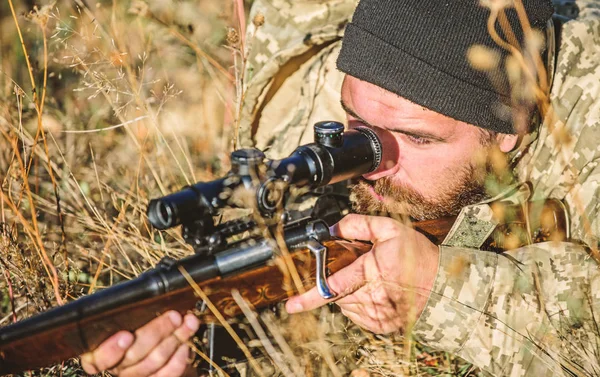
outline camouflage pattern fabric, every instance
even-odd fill
[[[600,115],[600,15],[600,3],[596,1],[578,2],[580,10],[578,19],[566,23],[563,28],[562,39],[551,94],[552,107],[558,119],[551,133],[547,123],[540,129],[538,138],[532,144],[515,169],[518,177],[533,184],[534,199],[550,197],[564,200],[571,210],[572,232],[573,237],[584,241],[589,245],[598,245],[600,232],[600,200]]]
[[[506,189],[499,194],[483,202],[465,207],[459,214],[451,229],[442,243],[443,246],[447,246],[468,247],[477,249],[481,247],[495,229],[499,222],[494,218],[492,209],[489,204],[497,201],[501,201],[516,204],[522,204],[531,199],[531,191],[528,184],[516,184]]]
[[[600,335],[594,327],[599,321],[593,314],[600,309],[600,271],[596,261],[589,257],[589,248],[573,243],[545,243],[529,246],[500,255],[457,247],[442,247],[439,273],[427,306],[412,333],[424,342],[457,354],[494,375],[526,376],[561,375],[590,375],[598,372],[599,364],[596,345]],[[600,3],[579,3],[580,10],[579,19],[564,24],[556,71],[551,92],[552,105],[558,119],[551,133],[548,118],[540,129],[538,137],[529,147],[516,166],[515,173],[520,179],[533,183],[533,199],[550,197],[564,200],[570,212],[572,238],[584,242],[591,247],[597,247],[600,234],[600,147]],[[469,267],[457,274],[452,267],[458,263]]]
[[[440,268],[434,288],[426,307],[413,331],[421,341],[460,356],[496,376],[540,376],[561,375],[565,369],[575,375],[591,375],[598,367],[596,343],[598,335],[595,326],[594,314],[600,307],[600,272],[595,261],[590,259],[582,246],[571,243],[541,243],[502,254],[488,253],[469,248],[441,247]],[[459,269],[452,266],[465,266]]]
[[[597,263],[589,254],[590,248],[598,248],[600,237],[600,1],[577,1],[580,10],[578,18],[565,24],[551,94],[551,101],[556,118],[547,118],[538,130],[537,136],[515,162],[514,174],[532,185],[532,199],[553,198],[562,200],[569,210],[572,237],[582,243],[545,243],[528,246],[501,255],[477,250],[477,236],[465,234],[461,243],[449,240],[442,246],[438,276],[426,307],[413,329],[413,334],[430,346],[456,354],[493,375],[503,376],[589,375],[600,371],[597,343],[600,338],[597,313],[600,309],[600,271]],[[252,13],[261,12],[265,15],[265,25],[257,34],[252,53],[240,136],[242,145],[268,148],[267,154],[273,158],[284,157],[300,144],[312,141],[312,124],[319,120],[346,120],[339,103],[339,89],[344,76],[334,68],[343,28],[354,8],[355,1],[302,1],[256,0]],[[485,220],[489,217],[484,206],[464,209],[463,214]]]
[[[251,20],[259,13],[264,16],[265,24],[257,28],[251,24],[247,34],[252,40],[252,46],[249,54],[246,73],[247,80],[240,122],[240,145],[256,147],[263,150],[269,148],[267,155],[271,158],[284,158],[299,145],[312,141],[312,129],[305,126],[324,119],[335,119],[343,121],[345,115],[339,104],[339,94],[343,77],[336,69],[335,64],[344,28],[356,5],[356,1],[338,0],[322,1],[300,0],[291,2],[282,0],[256,0],[249,15]],[[332,99],[335,105],[330,107]]]

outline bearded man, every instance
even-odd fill
[[[365,329],[378,333],[408,332],[432,347],[454,353],[493,375],[540,376],[555,374],[581,375],[598,370],[596,312],[600,301],[600,275],[595,258],[600,234],[600,150],[600,5],[581,1],[579,17],[553,30],[552,4],[546,0],[437,2],[362,0],[347,24],[354,2],[274,1],[256,1],[251,18],[260,12],[266,21],[252,25],[248,35],[253,41],[248,67],[241,143],[269,150],[270,158],[285,157],[299,144],[312,141],[309,126],[319,120],[347,118],[348,124],[371,127],[384,143],[383,165],[352,188],[356,211],[331,228],[335,236],[373,242],[372,250],[327,279],[343,314]],[[134,333],[119,332],[93,352],[82,356],[82,366],[91,373],[106,369],[123,376],[180,375],[186,370],[187,347],[179,342],[190,337],[199,326],[196,317],[167,313]],[[492,228],[489,202],[500,199],[516,202],[550,197],[564,201],[569,211],[572,241],[534,244],[500,254],[479,250]],[[401,221],[371,214],[403,214],[419,220],[460,213],[452,233],[440,247]],[[314,289],[287,302],[288,313],[312,310],[327,303]],[[502,166],[515,176],[511,183],[504,176],[491,181],[485,177]],[[530,69],[544,59],[548,75]]]

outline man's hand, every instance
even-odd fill
[[[350,265],[329,277],[328,282],[332,290],[339,295],[333,300],[342,308],[342,313],[358,325],[375,333],[389,333],[404,329],[418,318],[425,305],[437,274],[439,249],[423,235],[410,227],[390,218],[358,215],[348,215],[332,228],[332,233],[342,238],[373,242],[373,248]],[[325,304],[330,301],[322,298],[314,288],[304,294],[291,298],[286,304],[286,310],[290,313],[312,310]]]
[[[125,331],[118,332],[105,341],[95,350],[81,356],[81,365],[87,373],[94,374],[106,370],[115,375],[126,377],[143,376],[170,377],[187,375],[193,371],[189,365],[188,359],[190,354],[190,349],[186,343],[195,333],[199,329],[199,319],[191,313],[183,317],[177,311],[169,311],[158,317],[132,333]]]

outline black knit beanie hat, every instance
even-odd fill
[[[494,73],[478,71],[471,66],[467,58],[467,50],[474,45],[483,45],[500,52],[500,62],[504,62],[509,53],[494,42],[488,33],[487,24],[491,9],[481,5],[479,0],[447,0],[443,1],[399,0],[361,0],[353,16],[352,22],[347,25],[337,65],[341,71],[357,78],[374,84],[431,110],[482,128],[503,133],[515,133],[510,116],[502,115],[501,103],[511,106],[511,94],[503,68]],[[522,0],[532,28],[544,30],[553,12],[552,0]],[[524,45],[524,35],[515,8],[505,8],[506,15],[520,45]],[[501,37],[506,40],[497,21],[496,30]]]

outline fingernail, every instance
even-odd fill
[[[304,309],[303,308],[302,304],[298,302],[288,301],[286,305],[286,309],[289,314],[292,314],[300,312]]]
[[[192,315],[187,315],[184,319],[186,327],[194,332],[198,330],[200,322],[196,316]]]
[[[339,227],[337,223],[329,227],[329,231],[331,236],[340,236],[339,231]]]
[[[175,327],[179,327],[181,325],[182,321],[181,315],[178,312],[174,311],[170,311],[168,314],[170,320]]]
[[[122,349],[126,349],[130,347],[133,342],[134,338],[133,334],[129,333],[123,333],[119,338],[117,342],[117,345]]]

